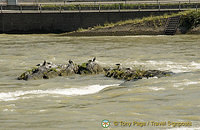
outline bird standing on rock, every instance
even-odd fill
[[[52,64],[52,62],[47,62],[48,65]]]
[[[119,63],[117,64],[116,65],[118,70],[121,70],[121,67]]]
[[[92,61],[95,62],[96,58],[95,56]]]
[[[69,64],[73,64],[73,61],[71,60],[69,60]]]
[[[45,59],[42,65],[43,66],[47,65],[46,64],[46,60]]]
[[[35,66],[45,66],[46,64],[46,60],[44,60],[43,64],[38,64]]]
[[[92,61],[93,60],[88,60],[88,63],[91,63]]]

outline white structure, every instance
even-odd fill
[[[7,5],[17,5],[17,3],[18,5],[17,0],[7,0]]]

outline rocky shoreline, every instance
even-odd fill
[[[144,70],[139,68],[137,69],[127,68],[123,68],[120,64],[116,64],[116,66],[112,67],[103,67],[96,62],[96,58],[91,59],[93,60],[89,60],[85,63],[81,63],[83,64],[79,65],[75,63],[71,60],[69,60],[67,64],[54,64],[51,62],[44,61],[42,64],[38,64],[30,70],[28,70],[22,74],[16,79],[21,80],[31,80],[44,79],[48,79],[53,78],[59,76],[68,76],[77,74],[82,75],[87,75],[102,74],[106,77],[128,81],[141,79],[144,78],[159,77],[157,78],[163,77],[170,76],[173,74],[172,72],[156,70]]]

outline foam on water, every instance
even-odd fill
[[[149,87],[149,89],[154,91],[165,90],[165,88],[152,87]]]
[[[186,86],[197,84],[199,84],[200,82],[192,81],[187,81],[189,82],[176,83],[175,82],[173,86],[175,87]]]
[[[141,66],[146,68],[149,69],[149,68],[161,70],[166,70],[171,71],[175,73],[189,72],[193,71],[198,70],[200,69],[200,63],[194,62],[195,61],[189,62],[180,62],[166,61],[162,61],[150,60],[142,62],[140,61],[132,61],[129,60],[125,61],[125,63],[121,62],[119,63],[121,63],[123,67],[131,67],[136,66],[136,67],[141,65]],[[109,66],[115,66],[115,63],[111,62],[102,62],[98,61],[98,63],[104,66],[106,65]]]
[[[92,85],[80,88],[74,88],[60,89],[56,89],[42,90],[38,90],[22,91],[8,92],[4,93],[0,93],[0,101],[8,101],[22,99],[34,98],[34,96],[31,96],[32,95],[46,95],[50,94],[63,95],[70,96],[85,95],[97,93],[103,89],[111,86],[119,86],[119,84],[113,84],[111,85]],[[30,96],[24,96],[26,95],[30,95]]]
[[[127,63],[125,63],[125,67],[126,66],[141,65],[145,67],[152,67],[156,69],[163,70],[167,70],[171,71],[175,73],[188,72],[200,69],[200,63],[194,62],[195,61],[189,62],[181,62],[165,61],[160,61],[151,60],[143,62],[135,61]]]
[[[196,69],[200,69],[200,63],[197,63],[193,61],[192,63],[191,61],[191,65],[195,67]]]

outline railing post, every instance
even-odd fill
[[[38,7],[38,13],[40,9],[39,6],[39,5],[37,5]]]
[[[180,12],[181,6],[180,4],[181,4],[179,0],[179,10]]]
[[[101,9],[100,7],[100,3],[99,5],[99,13]]]
[[[2,4],[1,7],[1,14],[3,12],[2,9]]]
[[[22,13],[22,5],[20,5],[20,13]]]
[[[40,3],[40,14],[42,12],[42,8]]]
[[[140,12],[140,4],[138,4],[138,9]]]
[[[159,5],[159,12],[160,10],[160,2],[158,3]]]
[[[78,8],[79,12],[81,12],[81,7],[80,3]]]
[[[62,7],[61,9],[61,5],[60,4],[59,12],[61,13]]]
[[[196,3],[196,11],[198,11],[198,5]]]
[[[119,13],[120,11],[120,3],[119,5]]]

